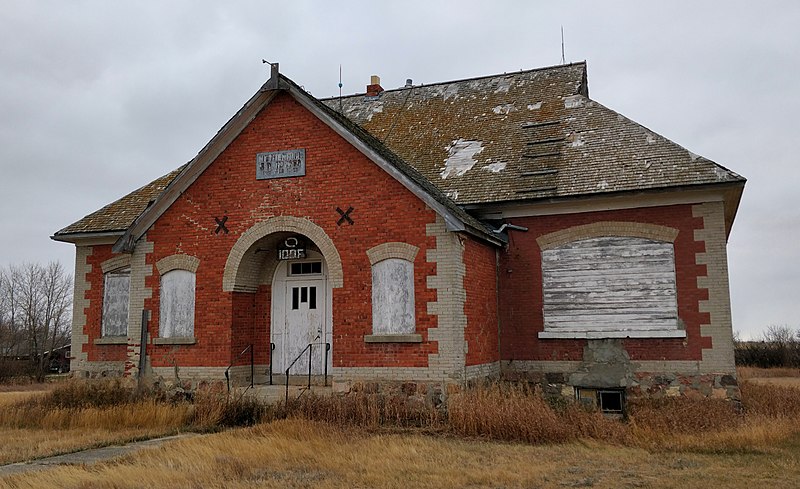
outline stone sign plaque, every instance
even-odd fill
[[[305,149],[296,149],[291,150],[272,152],[258,153],[256,157],[256,176],[257,180],[281,178],[301,176],[305,176]]]

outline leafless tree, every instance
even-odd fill
[[[70,334],[69,318],[71,309],[71,297],[72,279],[59,262],[52,262],[47,265],[28,263],[18,266],[12,266],[5,270],[0,270],[0,352],[5,359],[11,356],[27,356],[30,360],[32,373],[41,380],[49,367],[50,355],[53,350],[68,343]]]

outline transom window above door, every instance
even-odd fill
[[[289,276],[308,275],[318,275],[322,273],[322,266],[321,261],[315,261],[313,262],[299,262],[291,263],[289,269]]]

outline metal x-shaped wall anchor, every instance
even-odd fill
[[[353,220],[350,216],[350,213],[355,209],[351,206],[346,210],[348,211],[344,211],[339,207],[337,207],[336,210],[341,216],[337,222],[337,225],[340,226],[346,222],[347,222],[351,225],[355,224]]]
[[[219,234],[221,230],[222,231],[227,235],[229,231],[225,224],[228,219],[228,216],[223,216],[221,219],[216,217],[214,217],[215,220],[217,224],[217,227],[215,231],[215,234]]]

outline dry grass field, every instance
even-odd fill
[[[729,454],[712,454],[629,447],[594,441],[586,441],[552,445],[534,445],[409,433],[377,434],[299,419],[290,419],[173,443],[157,449],[148,450],[122,460],[91,467],[62,467],[43,472],[0,480],[0,487],[27,488],[137,488],[141,487],[232,488],[248,487],[383,488],[559,488],[568,487],[627,488],[650,487],[682,489],[700,487],[707,489],[751,487],[796,488],[800,477],[800,441],[796,436],[779,445],[763,450]]]
[[[591,487],[737,488],[757,484],[772,488],[800,487],[800,388],[758,383],[770,374],[752,371],[743,375],[741,408],[723,400],[670,398],[630,402],[630,417],[625,421],[611,420],[574,404],[552,405],[526,388],[492,385],[450,396],[445,414],[423,403],[362,393],[338,398],[308,397],[276,411],[248,402],[228,402],[216,395],[195,398],[194,402],[168,402],[150,397],[130,397],[120,386],[90,387],[83,384],[65,385],[49,393],[0,393],[0,451],[9,461],[131,438],[152,436],[185,429],[206,430],[257,422],[253,427],[231,429],[196,439],[178,441],[117,460],[88,467],[62,467],[0,479],[0,487],[26,488],[229,487]]]
[[[184,425],[188,406],[171,407],[152,403],[138,403],[104,408],[80,407],[71,409],[39,405],[37,401],[52,393],[54,385],[9,386],[0,392],[0,465],[90,448],[171,434]]]

